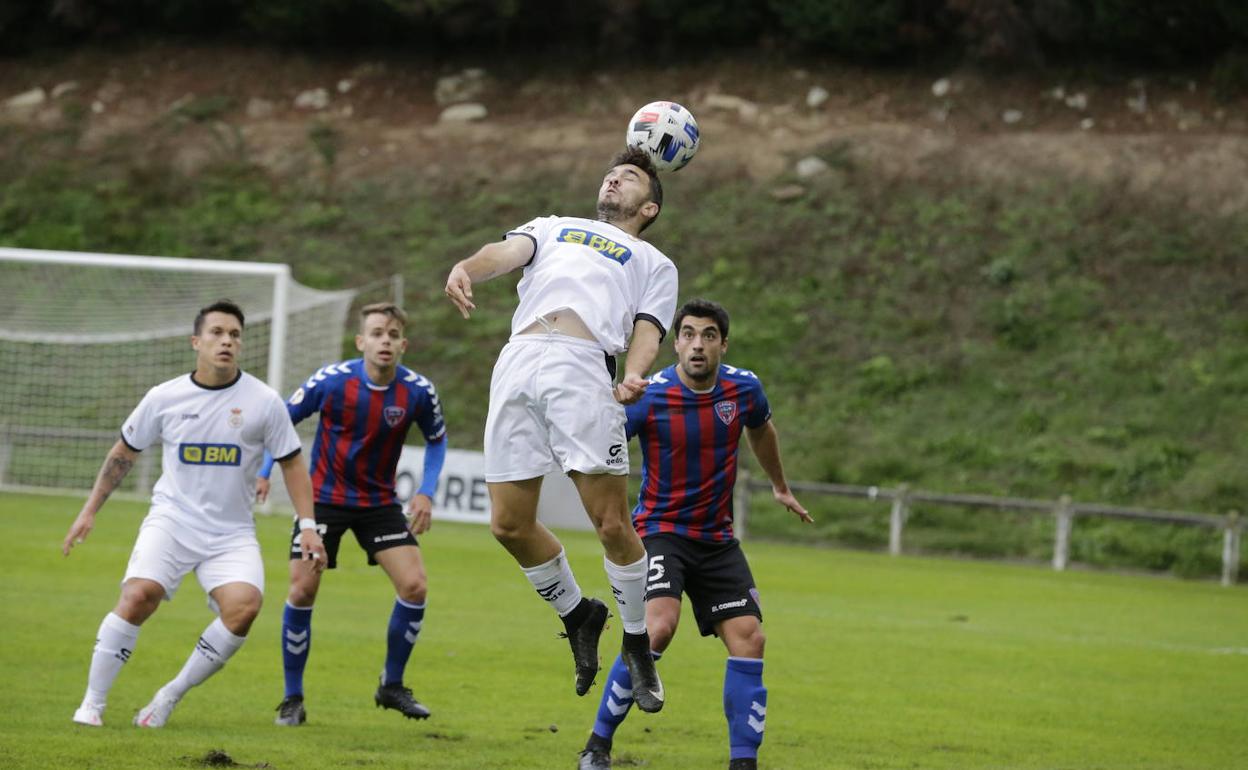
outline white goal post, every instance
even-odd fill
[[[150,387],[194,368],[189,339],[196,310],[218,299],[228,298],[240,304],[246,317],[241,366],[279,390],[340,355],[345,321],[356,291],[320,291],[294,282],[288,265],[283,264],[33,250],[0,247],[0,434],[0,489],[82,490],[89,487],[123,420]],[[158,453],[147,452],[123,490],[146,495],[158,472],[151,459]]]

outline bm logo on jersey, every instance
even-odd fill
[[[240,447],[232,444],[179,444],[179,458],[185,464],[194,465],[239,466],[241,459]]]
[[[586,230],[574,228],[566,228],[560,232],[556,240],[586,246],[623,265],[631,258],[632,253],[629,248],[603,236]]]

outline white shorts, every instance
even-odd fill
[[[254,533],[246,531],[227,535],[208,535],[181,525],[154,510],[142,523],[122,582],[135,578],[149,579],[159,583],[165,590],[165,599],[171,601],[185,575],[193,570],[203,590],[207,593],[222,585],[233,582],[241,582],[253,585],[263,593],[264,587],[264,571],[260,548]],[[216,610],[210,596],[209,604]]]
[[[502,350],[493,370],[484,440],[486,482],[514,481],[540,477],[552,472],[626,475],[629,469],[624,407],[615,400],[613,382],[607,370],[603,351],[598,343],[557,333],[515,335]]]

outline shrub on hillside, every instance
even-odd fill
[[[880,57],[897,53],[902,47],[901,29],[908,18],[906,3],[901,0],[880,0],[876,2],[864,3],[853,0],[770,0],[770,6],[786,31],[798,41],[850,56]]]
[[[754,0],[711,0],[690,4],[677,4],[661,0],[644,0],[640,21],[648,34],[668,41],[677,40],[688,42],[719,44],[751,43],[757,40],[760,31],[768,26],[773,18],[764,4]]]
[[[1217,4],[1180,2],[1173,0],[1088,0],[1081,49],[1090,50],[1115,59],[1161,65],[1173,65],[1203,58],[1213,52],[1224,49],[1234,38],[1236,32],[1227,26],[1227,16]],[[1241,28],[1240,35],[1248,31]]]
[[[1211,84],[1215,93],[1219,99],[1231,99],[1248,94],[1248,49],[1237,48],[1230,51],[1219,58],[1211,73]]]

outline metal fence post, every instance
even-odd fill
[[[405,287],[404,277],[402,273],[394,273],[391,278],[392,302],[400,307],[404,307]]]
[[[896,557],[902,553],[902,536],[904,524],[909,512],[909,485],[903,484],[897,488],[893,501],[890,515],[889,554]]]
[[[1232,511],[1227,514],[1224,530],[1223,559],[1221,585],[1228,587],[1234,584],[1237,580],[1240,557],[1240,549],[1241,531],[1238,511]]]
[[[12,455],[11,443],[8,439],[8,436],[4,436],[0,441],[0,487],[5,486],[8,466]]]
[[[1064,571],[1068,565],[1070,536],[1072,527],[1073,515],[1071,508],[1071,498],[1067,495],[1062,495],[1054,509],[1055,521],[1055,539],[1052,564],[1055,571]]]
[[[739,473],[733,493],[734,497],[733,506],[733,527],[735,537],[739,540],[744,540],[746,536],[750,493],[749,489],[750,475],[748,470],[742,469]]]

